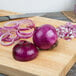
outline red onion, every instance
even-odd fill
[[[19,33],[23,35],[30,35],[34,32],[29,32],[27,33],[23,31],[32,30],[30,29],[19,29]]]
[[[31,34],[29,35],[22,34],[18,31],[16,32],[18,37],[27,39],[28,38],[32,37],[33,36],[33,32],[29,33]]]
[[[7,32],[5,31],[9,32],[8,31],[7,29],[2,27],[1,29],[0,27],[0,33],[1,35],[5,33]]]
[[[19,26],[25,25],[27,28],[34,28],[35,26],[34,22],[33,21],[29,19],[24,19],[26,20],[22,20],[19,22]],[[20,29],[21,29],[21,28],[20,27]]]
[[[30,30],[30,28],[20,28],[19,30],[21,31]]]
[[[13,51],[13,56],[16,60],[21,61],[29,61],[35,59],[38,55],[38,50],[32,43],[25,41],[21,40],[19,43],[14,46]]]
[[[5,45],[3,46],[8,46],[14,43],[14,39],[13,38],[11,42],[7,42],[7,43],[2,41],[3,37],[6,35],[11,35],[8,33],[4,33],[6,34],[1,35],[0,40],[0,44]]]
[[[33,32],[26,33],[22,32],[25,31],[30,30],[35,28],[35,25],[32,20],[28,19],[24,19],[24,20],[15,21],[11,21],[9,22],[4,24],[4,27],[0,28],[0,36],[1,44],[4,45],[11,45],[11,44],[15,42],[13,41],[16,41],[20,39],[21,38],[25,38],[26,39],[32,37],[33,33],[34,30],[31,31]],[[24,28],[20,28],[20,27],[23,23],[25,26]],[[7,44],[4,42],[9,42]],[[6,34],[7,31],[8,34]],[[13,26],[10,26],[11,25]]]
[[[39,48],[42,49],[47,49],[52,48],[52,47],[56,42],[58,37],[57,36],[56,29],[52,26],[48,24],[46,24],[40,27],[37,27],[34,32],[33,39],[34,44]]]
[[[71,23],[67,23],[64,25],[62,25],[56,28],[57,34],[59,38],[62,38],[66,40],[71,40],[72,38],[76,38],[76,25],[72,25]]]
[[[14,28],[18,28],[19,26],[19,22],[17,21],[11,21],[4,24],[5,29],[6,28],[10,28],[8,29]],[[11,24],[13,26],[8,26]]]

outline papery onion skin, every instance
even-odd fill
[[[35,45],[36,46],[41,49],[46,49],[44,50],[48,49],[52,48],[52,47],[56,42],[58,38],[57,36],[56,29],[52,26],[48,24],[46,24],[40,27],[37,27],[34,32],[33,37],[33,41]]]
[[[34,45],[34,44],[28,42],[23,40],[22,39],[19,43],[14,46],[13,51],[13,55],[14,59],[18,60],[19,61],[29,61],[35,59],[38,55],[38,50]]]

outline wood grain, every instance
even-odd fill
[[[10,76],[65,76],[66,74],[70,69],[75,62],[76,60],[76,39],[70,40],[72,41],[68,41],[61,39],[59,39],[58,42],[58,46],[52,50],[39,51],[39,54],[37,58],[31,61],[27,62],[19,62],[13,59],[12,53],[12,49],[15,44],[14,44],[11,46],[4,46],[0,45],[0,72],[3,73],[4,73]],[[40,26],[44,24],[50,24],[56,27],[62,25],[66,23],[66,21],[62,21],[51,19],[46,18],[42,17],[33,17],[29,19],[33,20],[36,25],[36,26]],[[2,25],[6,22],[1,22],[0,25],[2,28]],[[32,38],[29,39],[27,40],[32,42]]]
[[[0,10],[0,16],[4,16],[13,15],[20,14],[22,13],[13,12],[5,10]]]
[[[69,19],[73,22],[76,22],[76,16],[73,11],[63,11],[62,13]]]

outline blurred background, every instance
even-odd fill
[[[70,10],[73,10],[74,6],[74,5],[76,2],[76,0],[0,0],[0,9],[8,10],[12,11],[25,13],[36,12],[53,12],[64,11],[68,10],[66,11]]]

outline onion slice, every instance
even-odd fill
[[[35,28],[35,25],[33,21],[29,19],[23,19],[25,20],[20,20],[19,22],[19,26],[23,25],[23,24],[28,28]],[[19,28],[22,29],[24,28]]]
[[[72,38],[76,38],[76,25],[72,25],[71,23],[67,23],[64,25],[62,25],[56,28],[57,34],[59,38],[62,38],[66,40],[71,40]]]
[[[7,29],[2,27],[1,29],[0,27],[0,36],[5,33],[9,31]]]
[[[11,40],[13,41],[6,43],[2,41],[2,40],[5,35],[11,35],[8,33],[4,33],[6,34],[1,35],[0,39],[0,43],[5,46],[8,46],[14,43],[14,39]]]
[[[18,28],[19,24],[18,21],[11,21],[4,24],[5,29],[6,28],[10,28],[8,29],[13,28]],[[10,26],[8,25],[12,24],[12,26]]]
[[[11,21],[4,24],[4,27],[1,27],[0,30],[0,42],[1,44],[6,46],[10,45],[21,38],[25,38],[26,39],[32,37],[34,30],[30,30],[32,29],[35,29],[35,25],[32,20],[28,19],[24,19],[24,20],[15,21]],[[25,32],[29,30],[33,31],[31,32]],[[24,23],[24,27],[20,25],[23,25]],[[21,26],[21,27],[20,28],[20,26]]]
[[[21,34],[18,30],[16,33],[18,37],[27,39],[28,38],[32,37],[33,36],[33,32],[30,33],[30,35],[25,35]]]

